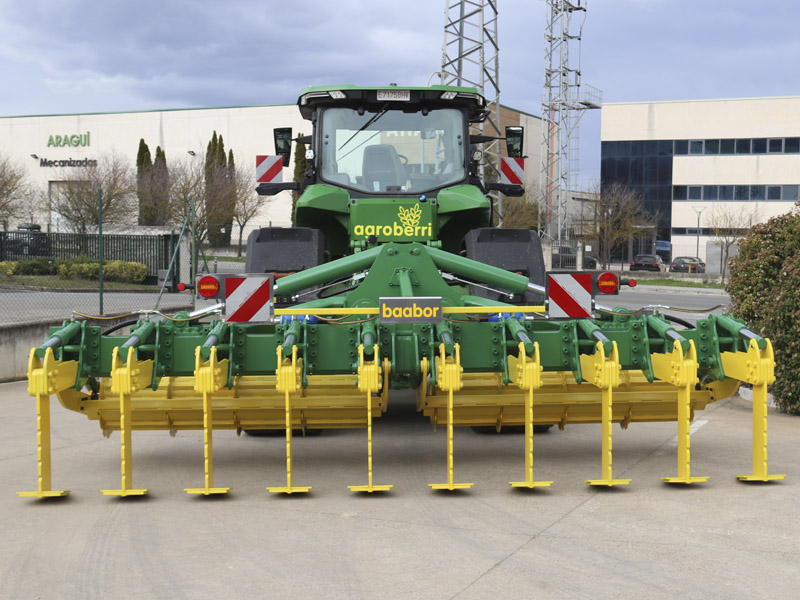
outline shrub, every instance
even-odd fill
[[[14,275],[56,275],[58,271],[57,261],[53,259],[40,258],[17,261]]]
[[[771,219],[766,223],[755,226],[746,239],[740,243],[738,257],[732,259],[730,266],[731,277],[726,288],[732,299],[735,315],[749,323],[754,330],[771,339],[775,350],[776,366],[776,383],[771,387],[777,403],[782,410],[794,414],[800,414],[800,325],[800,212],[796,210],[791,213]]]
[[[128,262],[117,260],[104,262],[103,269],[104,280],[131,283],[142,283],[147,275],[147,266],[140,263]],[[61,263],[58,268],[58,275],[64,279],[76,279],[99,280],[99,262],[77,262],[73,260]]]
[[[17,265],[16,261],[4,261],[0,263],[0,273],[4,274],[9,277],[10,277],[16,274],[16,265]]]

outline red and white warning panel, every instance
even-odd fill
[[[265,155],[256,155],[256,178],[258,183],[282,183],[283,159],[280,155],[271,156]]]
[[[524,158],[519,158],[501,157],[501,164],[500,183],[507,184],[524,185]]]
[[[271,321],[273,314],[273,278],[271,274],[251,275],[240,277],[226,277],[225,282],[225,307],[224,316],[226,322],[262,323]]]
[[[546,291],[547,296],[548,314],[549,318],[590,318],[593,306],[592,291],[592,274],[581,272],[553,272],[547,274]]]

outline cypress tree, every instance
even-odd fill
[[[310,165],[305,156],[306,150],[306,144],[297,142],[294,153],[294,163],[293,180],[301,185],[301,190],[304,182],[306,172]],[[300,191],[292,191],[292,197],[291,220],[292,226],[296,225],[296,204],[300,194]],[[301,132],[298,137],[304,137]]]
[[[136,163],[137,171],[137,195],[139,202],[138,221],[139,225],[152,225],[151,221],[153,213],[152,186],[153,165],[149,149],[144,139],[140,139],[137,155]]]
[[[156,150],[152,173],[153,173],[151,193],[154,211],[154,225],[166,225],[169,218],[169,175],[165,153],[159,145]]]

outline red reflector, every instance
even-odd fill
[[[197,290],[198,294],[206,298],[211,298],[218,294],[220,288],[220,284],[216,277],[206,275],[199,279],[197,283]]]
[[[628,282],[628,286],[631,287],[636,287],[637,285],[637,283],[635,279],[630,279]]]
[[[179,283],[177,287],[178,289],[178,291],[185,291],[186,289],[186,285],[183,283]]]
[[[608,294],[612,294],[617,291],[619,283],[617,276],[609,272],[604,272],[599,275],[597,281],[597,288],[603,293]]]

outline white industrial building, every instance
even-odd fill
[[[601,109],[601,184],[623,183],[640,195],[647,209],[659,213],[658,238],[672,240],[672,256],[698,255],[711,265],[718,263],[713,226],[724,221],[745,226],[748,221],[762,222],[791,210],[797,201],[800,182],[800,96],[787,97],[654,102],[605,103]]]
[[[226,152],[232,148],[237,167],[252,165],[255,171],[255,155],[274,154],[273,127],[291,127],[293,136],[311,134],[311,123],[303,120],[295,104],[282,105],[165,110],[140,112],[0,117],[0,155],[26,167],[33,188],[42,198],[57,188],[57,181],[70,178],[70,171],[90,165],[100,157],[113,153],[129,160],[133,170],[140,139],[145,139],[153,156],[158,145],[165,151],[168,165],[177,161],[202,161],[206,147],[214,131],[223,137]],[[541,139],[541,122],[539,118],[502,106],[502,125],[522,125],[526,129],[524,154],[528,155],[527,181],[532,185],[537,178]],[[251,229],[264,226],[290,226],[291,197],[289,192],[283,192],[274,198],[266,201],[258,215],[247,224],[244,239]],[[41,223],[43,231],[69,231],[69,224],[41,203],[30,205],[30,209],[17,220]],[[284,181],[291,180],[293,172],[293,163],[284,169]],[[237,240],[238,232],[235,223],[232,240]],[[11,222],[5,225],[13,230],[18,223]],[[130,202],[138,201],[133,195]]]

